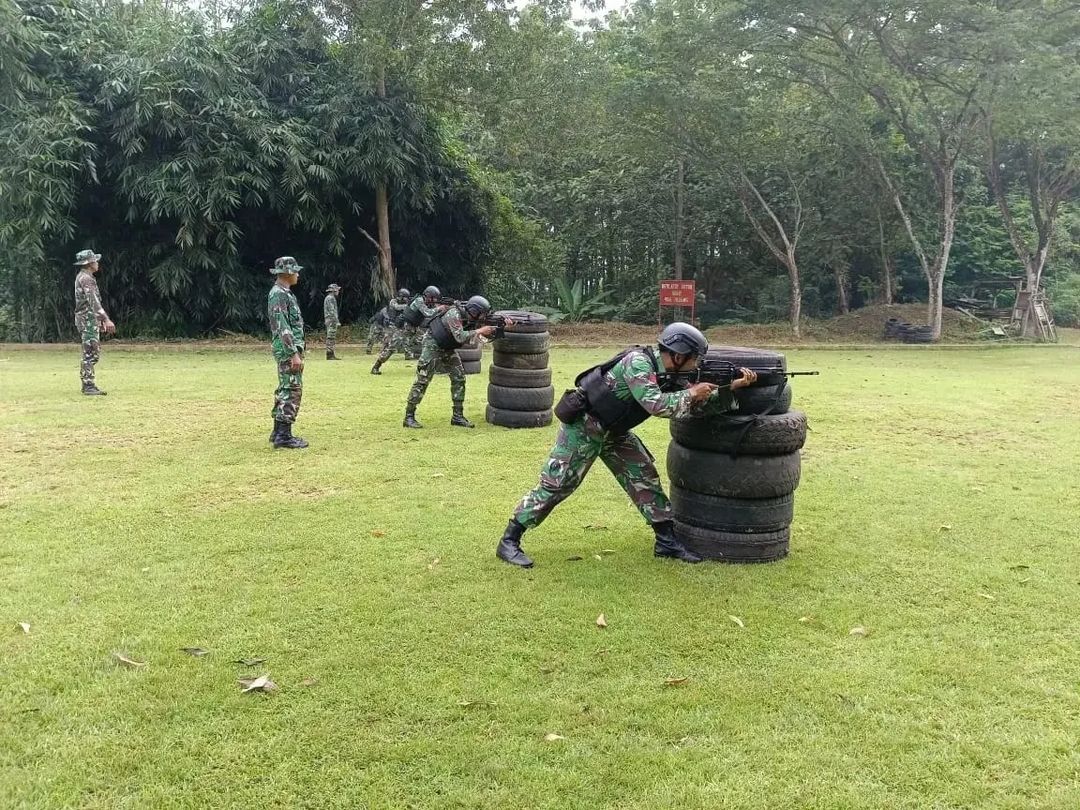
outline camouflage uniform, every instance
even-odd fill
[[[275,393],[272,415],[275,421],[291,424],[295,421],[301,402],[303,385],[302,372],[290,370],[290,361],[293,355],[299,353],[302,359],[304,352],[304,324],[296,297],[290,290],[276,282],[268,294],[268,315],[272,338],[272,351],[278,367],[278,386]]]
[[[414,412],[417,405],[421,402],[434,375],[440,370],[450,375],[451,397],[455,412],[460,414],[465,399],[466,383],[463,367],[460,359],[455,350],[440,348],[428,332],[424,337],[417,369],[416,379],[410,390],[407,401],[409,413]],[[460,343],[465,344],[476,335],[476,330],[465,329],[461,311],[455,306],[448,309],[443,317],[444,322],[452,335]],[[421,302],[422,311],[427,310],[434,314],[436,310],[428,308]]]
[[[325,347],[328,359],[334,359],[337,333],[340,324],[338,312],[336,293],[341,289],[337,284],[332,284],[328,287],[323,308],[326,337]]]
[[[374,345],[377,340],[381,343],[387,329],[382,320],[384,312],[380,311],[369,320],[370,324],[366,352],[370,355]]]
[[[398,327],[396,322],[401,315],[409,305],[408,301],[402,301],[396,297],[389,301],[386,309],[389,322],[384,333],[382,352],[378,355],[375,365],[376,370],[396,351],[403,351],[404,327]]]
[[[102,305],[98,286],[93,274],[85,270],[79,270],[75,280],[75,324],[80,336],[82,355],[80,370],[81,383],[84,389],[96,387],[94,367],[100,359],[100,332],[108,316]],[[77,253],[76,264],[80,266],[100,259],[100,255],[88,250]]]
[[[587,414],[571,424],[562,424],[555,444],[541,472],[538,486],[524,496],[513,512],[513,520],[527,529],[539,525],[557,505],[571,495],[581,483],[598,456],[607,466],[647,522],[654,525],[673,520],[670,502],[665,494],[651,454],[634,432],[614,436],[604,430],[594,416]],[[604,381],[621,400],[635,399],[650,415],[670,418],[685,415],[694,407],[688,391],[665,392],[660,389],[652,362],[644,351],[630,351],[604,377]],[[738,407],[734,398],[727,389],[718,389],[700,408],[728,410]]]

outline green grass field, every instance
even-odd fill
[[[298,432],[312,443],[305,452],[271,451],[267,441],[274,368],[266,350],[125,349],[106,343],[97,377],[107,399],[79,396],[76,346],[32,350],[0,347],[0,807],[1077,808],[1080,804],[1080,564],[1077,495],[1080,446],[1080,353],[1076,349],[797,351],[789,365],[823,374],[797,384],[794,397],[811,421],[789,559],[764,566],[682,565],[651,558],[651,534],[601,464],[578,493],[524,540],[537,565],[527,573],[498,563],[493,547],[517,498],[533,484],[556,428],[515,432],[482,424],[486,377],[470,377],[467,413],[480,424],[473,432],[449,427],[448,381],[438,378],[418,414],[428,429],[407,433],[399,427],[412,367],[395,357],[380,378],[355,346],[336,365],[311,356]],[[557,390],[609,349],[553,351]],[[666,423],[651,419],[639,432],[662,463],[668,437]],[[237,678],[268,672],[280,688],[273,694],[241,694]],[[117,665],[115,651],[148,663],[137,670]],[[255,668],[233,663],[244,656],[268,659]],[[182,646],[211,651],[195,659]]]

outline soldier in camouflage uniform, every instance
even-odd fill
[[[115,333],[115,325],[103,308],[97,283],[94,276],[99,270],[100,255],[91,250],[82,250],[76,254],[75,265],[81,268],[75,279],[75,324],[80,335],[82,354],[80,373],[83,394],[90,396],[103,396],[107,394],[96,387],[94,367],[100,358],[100,333],[103,329],[108,334]]]
[[[337,304],[337,297],[341,288],[335,282],[327,287],[323,308],[324,316],[324,323],[326,330],[326,360],[338,360],[335,353],[337,332],[340,325]]]
[[[476,426],[465,417],[463,411],[466,386],[465,376],[461,361],[455,351],[477,336],[487,337],[495,332],[496,327],[487,325],[474,329],[465,328],[489,313],[491,309],[489,302],[480,295],[471,297],[464,305],[451,306],[432,320],[428,331],[424,338],[415,381],[409,392],[403,427],[416,428],[424,427],[415,419],[415,411],[424,396],[433,376],[441,369],[448,373],[450,377],[453,414],[450,425],[471,428]]]
[[[561,426],[555,445],[541,472],[538,485],[521,499],[496,550],[497,557],[512,565],[529,568],[533,563],[520,547],[524,530],[540,525],[552,510],[575,491],[599,456],[655,532],[654,555],[694,563],[702,559],[684,547],[674,534],[673,514],[651,455],[632,428],[650,416],[675,417],[688,413],[694,407],[729,411],[738,407],[731,391],[753,383],[757,375],[744,368],[741,377],[722,389],[710,383],[698,383],[678,391],[663,391],[657,381],[658,372],[692,371],[708,349],[708,342],[701,332],[689,324],[675,322],[664,329],[658,340],[658,353],[646,347],[633,347],[604,364],[585,371],[576,381],[579,390],[585,393],[582,410]]]
[[[366,353],[371,354],[375,341],[381,342],[385,333],[388,328],[387,317],[387,310],[385,306],[369,319],[369,329]]]
[[[397,297],[391,300],[387,307],[387,314],[393,326],[382,342],[382,350],[372,366],[372,374],[382,374],[379,369],[395,351],[403,352],[408,357],[411,353],[410,348],[413,342],[417,327],[424,319],[430,318],[444,309],[433,306],[441,294],[436,287],[429,286],[413,300],[409,301],[407,289],[403,287],[397,291]]]
[[[302,396],[304,357],[304,324],[297,300],[290,288],[297,283],[302,269],[293,257],[285,256],[277,259],[270,272],[276,276],[276,282],[268,294],[268,316],[272,338],[272,351],[278,367],[278,386],[275,393],[273,410],[274,428],[269,440],[275,448],[300,449],[308,446],[307,441],[292,435],[292,426],[298,414]]]
[[[408,359],[418,359],[421,353],[424,338],[427,334],[429,321],[436,315],[446,311],[447,306],[437,304],[442,293],[437,287],[429,285],[422,293],[414,298],[402,314],[403,329],[401,334],[402,350]]]

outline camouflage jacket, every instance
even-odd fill
[[[75,280],[75,323],[81,330],[92,318],[102,322],[107,316],[101,302],[99,290],[96,280],[92,274],[84,270],[78,273]]]
[[[403,301],[395,297],[388,302],[387,309],[387,313],[389,318],[392,322],[398,318],[409,306],[409,300]]]
[[[705,402],[695,406],[688,390],[664,392],[659,386],[652,361],[644,351],[629,351],[610,371],[604,375],[604,381],[618,398],[624,400],[633,398],[652,416],[671,418],[707,412],[729,411],[737,409],[738,405],[730,389],[722,388],[715,390]]]
[[[441,317],[443,322],[455,340],[462,345],[468,344],[477,334],[477,330],[465,328],[465,320],[457,306],[450,306]],[[439,347],[429,329],[424,336],[424,346],[430,343],[436,350],[447,351]]]
[[[429,319],[439,311],[436,307],[430,307],[426,304],[422,295],[418,295],[410,302],[407,308],[421,313],[425,319]]]
[[[268,294],[268,316],[272,339],[272,348],[275,359],[286,360],[295,353],[304,351],[304,325],[296,297],[291,291],[275,283]]]
[[[340,326],[336,297],[333,293],[328,293],[324,300],[323,312],[324,314],[324,322],[327,327],[332,326]]]

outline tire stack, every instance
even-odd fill
[[[551,423],[554,389],[551,383],[551,370],[548,365],[550,341],[547,318],[537,313],[506,310],[494,313],[510,318],[514,323],[504,336],[493,341],[493,359],[489,374],[488,397],[486,421],[494,425],[512,428],[531,428],[547,426]]]
[[[736,563],[765,562],[781,559],[788,554],[795,491],[801,475],[800,450],[805,443],[807,428],[806,414],[791,410],[791,387],[785,386],[757,386],[737,391],[738,413],[671,419],[671,439],[667,459],[676,534],[685,545],[706,559]],[[738,347],[716,347],[707,354],[739,366],[787,366],[784,354]]]
[[[482,351],[482,346],[479,340],[475,338],[464,347],[455,351],[462,362],[463,368],[466,375],[481,373]]]
[[[915,326],[907,322],[902,322],[895,318],[889,318],[885,324],[884,335],[885,339],[898,339],[905,343],[918,344],[926,344],[933,343],[932,327],[928,325]]]

